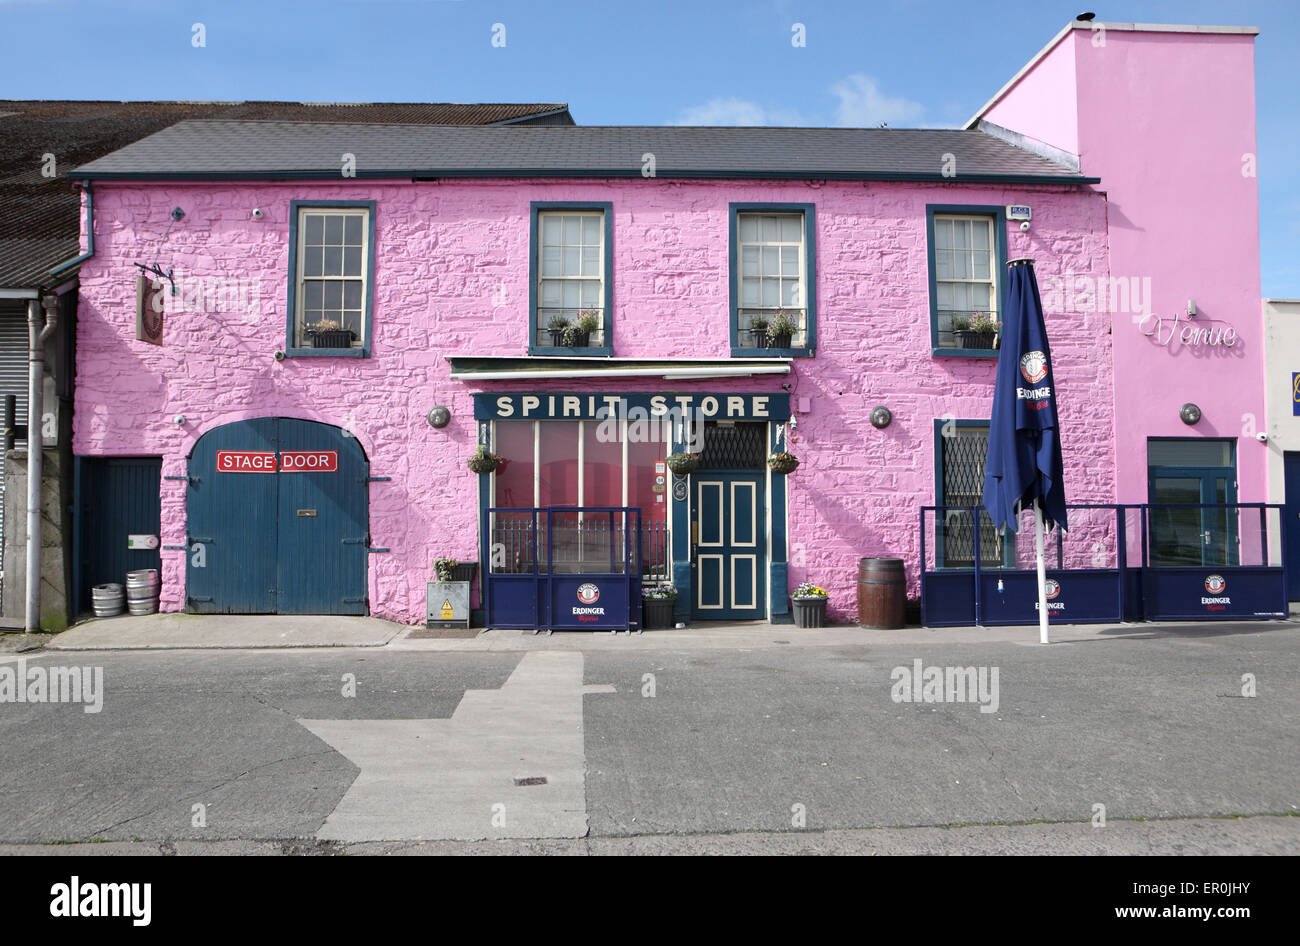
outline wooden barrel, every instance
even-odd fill
[[[858,609],[860,626],[869,628],[894,629],[903,627],[905,622],[906,594],[906,583],[903,559],[897,558],[862,558],[859,565],[858,588]]]

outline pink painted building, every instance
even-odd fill
[[[997,350],[979,325],[999,319],[1006,260],[1033,256],[1049,318],[1071,503],[1146,502],[1148,485],[1199,488],[1208,467],[1232,468],[1239,497],[1264,499],[1263,465],[1238,427],[1262,405],[1255,182],[1220,174],[1224,154],[1254,151],[1250,34],[1111,29],[1105,40],[1125,71],[1090,58],[1088,24],[1073,24],[964,130],[344,126],[305,123],[185,122],[78,170],[93,198],[94,256],[82,264],[74,437],[83,496],[125,513],[82,523],[82,591],[105,579],[96,551],[155,528],[160,567],[163,609],[228,612],[366,613],[414,624],[436,616],[425,594],[437,558],[491,563],[500,587],[522,596],[539,558],[567,576],[605,575],[624,537],[621,508],[638,510],[644,528],[634,566],[642,581],[672,580],[678,620],[790,620],[790,590],[808,580],[828,589],[832,619],[855,620],[859,559],[902,557],[913,597],[921,567],[959,569],[979,555],[990,566],[1023,562],[1024,544],[998,539],[959,510],[921,529],[920,507],[978,504]],[[1192,108],[1216,145],[1154,171],[1178,116]],[[1113,516],[1080,514],[1068,556],[1114,558]],[[1212,105],[1177,78],[1184,57],[1205,55],[1220,73]],[[573,613],[598,613],[599,582],[583,581]],[[152,296],[135,263],[154,264],[171,275]],[[787,476],[768,468],[772,452],[795,453],[801,465]],[[466,465],[479,446],[503,459],[490,473]],[[699,454],[694,472],[673,474],[668,454]],[[1171,321],[1189,297],[1197,300],[1199,322]],[[1183,401],[1200,405],[1198,425],[1178,419]],[[1135,313],[1114,311],[1120,279]],[[1234,328],[1233,345],[1211,331],[1213,318]],[[1183,218],[1194,211],[1203,224],[1184,238]],[[1150,133],[1124,134],[1124,114]]]

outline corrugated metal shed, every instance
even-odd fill
[[[184,119],[209,118],[251,120],[276,119],[337,123],[376,122],[479,124],[574,123],[565,103],[364,103],[28,101],[0,100],[0,288],[50,287],[49,270],[79,254],[79,194],[67,171]],[[76,274],[70,270],[56,278],[60,283]]]

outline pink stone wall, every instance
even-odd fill
[[[1126,420],[1116,426],[1118,502],[1146,502],[1147,437],[1223,437],[1237,440],[1238,500],[1251,503],[1267,500],[1268,447],[1254,438],[1265,429],[1264,332],[1260,300],[1259,218],[1254,81],[1253,33],[1138,31],[1107,28],[1102,35],[1092,29],[1075,29],[1035,69],[985,113],[990,122],[1079,153],[1081,173],[1099,178],[1108,199],[1109,280],[1075,267],[1064,285],[1053,288],[1059,308],[1103,311],[1112,322],[1115,372],[1114,411]],[[1146,315],[1182,316],[1190,299],[1196,300],[1199,329],[1233,329],[1238,339],[1232,347],[1182,345],[1183,320],[1171,345],[1156,345],[1144,332],[1155,328]],[[1193,428],[1179,421],[1179,407],[1188,401],[1202,407],[1203,419]],[[1077,149],[1069,148],[1060,123],[1067,110],[1077,115]],[[1043,107],[1058,98],[1062,109]]]
[[[1079,31],[1057,44],[1026,72],[982,117],[996,125],[1021,132],[1031,139],[1076,156],[1079,151],[1078,126],[1078,98],[1076,84],[1076,37],[1087,39],[1088,33]]]
[[[475,440],[472,393],[526,389],[515,383],[464,384],[450,381],[447,355],[526,355],[530,200],[609,200],[614,212],[614,354],[623,357],[728,357],[728,205],[730,201],[814,202],[817,213],[818,355],[796,360],[794,376],[694,383],[630,379],[599,384],[604,391],[779,391],[788,380],[794,400],[810,398],[792,447],[804,463],[789,479],[790,581],[815,580],[830,589],[832,617],[854,619],[857,563],[861,556],[892,554],[906,558],[911,594],[917,594],[918,506],[934,502],[934,419],[988,417],[995,361],[930,355],[925,204],[1032,204],[1036,221],[1030,233],[1008,228],[1009,256],[1035,256],[1040,282],[1070,271],[1106,272],[1106,199],[1084,188],[855,183],[634,181],[95,185],[97,255],[82,266],[74,450],[81,455],[161,455],[164,475],[181,475],[197,437],[220,425],[252,416],[293,416],[337,424],[356,434],[371,460],[371,473],[393,481],[371,484],[371,541],[392,552],[370,556],[371,613],[403,622],[423,622],[425,585],[434,557],[478,558],[475,479],[464,466]],[[378,201],[372,357],[272,359],[284,345],[290,199],[372,199]],[[1071,501],[1115,501],[1110,319],[1098,313],[1057,315],[1049,311]],[[162,266],[176,268],[183,294],[170,305],[162,348],[134,341],[134,261],[152,261],[173,206],[187,211],[160,251]],[[162,481],[163,545],[185,542],[184,482]],[[184,606],[184,553],[164,551],[162,606],[174,610]],[[256,300],[199,300],[194,287],[222,280],[256,286]],[[424,415],[433,404],[448,404],[454,419],[443,431],[429,427]],[[883,432],[870,427],[867,414],[877,403],[891,407],[896,421]],[[540,391],[597,389],[595,384],[558,381],[530,385]]]

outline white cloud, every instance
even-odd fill
[[[804,114],[795,109],[769,105],[737,97],[715,97],[702,104],[685,108],[676,122],[681,125],[738,126],[810,126],[877,127],[884,123],[894,127],[927,127],[919,120],[927,112],[924,105],[900,96],[891,96],[882,92],[876,80],[868,75],[857,73],[836,81],[827,88],[828,98],[815,113]]]
[[[873,77],[858,73],[831,84],[830,92],[839,100],[835,110],[835,125],[849,127],[877,127],[884,123],[894,127],[914,127],[926,110],[923,105],[905,98],[886,95],[880,89]]]
[[[753,101],[733,97],[729,98],[714,98],[701,105],[686,108],[675,124],[701,126],[764,126],[805,124],[793,110],[767,107]]]

